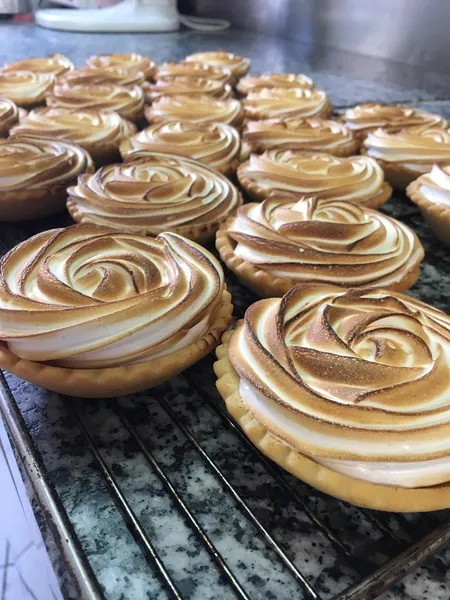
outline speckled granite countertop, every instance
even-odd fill
[[[209,357],[188,372],[149,392],[109,401],[79,401],[40,389],[7,374],[6,378],[27,429],[107,600],[166,599],[166,592],[127,527],[108,490],[98,464],[88,446],[80,420],[140,522],[184,598],[195,599],[233,598],[233,592],[167,492],[122,418],[123,414],[145,443],[251,599],[304,598],[302,588],[243,509],[242,499],[323,599],[330,599],[363,576],[366,568],[375,568],[435,527],[446,515],[391,515],[362,511],[326,496],[287,475],[273,475],[221,415]],[[204,49],[225,48],[253,59],[253,71],[288,71],[308,73],[328,92],[335,107],[342,107],[364,101],[407,102],[450,116],[450,91],[447,80],[437,74],[337,51],[324,52],[310,46],[237,31],[209,34],[186,32],[150,35],[94,35],[52,32],[30,26],[1,25],[0,64],[33,55],[62,51],[79,65],[92,53],[133,51],[150,55],[158,62],[181,59],[185,54]],[[428,252],[421,277],[412,293],[446,310],[450,307],[450,259],[448,251],[437,244],[413,206],[398,196],[386,208],[415,226]],[[379,598],[386,600],[449,600],[450,548],[432,558]],[[67,216],[42,222],[0,228],[1,253],[38,230],[71,222]],[[238,315],[254,298],[230,280]],[[305,508],[345,542],[341,550],[308,518]],[[66,598],[79,598],[61,566],[57,565]],[[214,471],[205,456],[189,439],[189,431],[220,471]],[[238,497],[232,495],[222,476],[236,489]],[[286,493],[285,480],[296,494]]]

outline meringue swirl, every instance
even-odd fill
[[[144,109],[144,96],[141,88],[137,86],[131,87],[125,87],[112,84],[94,85],[70,85],[66,83],[55,85],[52,93],[46,95],[47,106],[69,108],[80,110],[89,109],[97,109],[116,112],[121,116],[132,121],[136,121],[142,118]]]
[[[85,67],[84,68],[68,72],[58,78],[58,84],[79,85],[110,85],[110,84],[128,87],[139,86],[143,84],[145,80],[144,73],[137,71],[130,71],[126,69],[118,67],[103,68]]]
[[[240,393],[249,413],[272,433],[296,450],[336,471],[378,483],[412,487],[437,484],[450,479],[450,404],[448,390],[450,375],[450,317],[430,306],[402,294],[375,289],[347,290],[326,284],[311,284],[295,287],[281,299],[272,298],[257,302],[247,310],[244,321],[232,335],[228,350],[230,359],[240,378]]]
[[[355,144],[352,132],[343,125],[335,121],[312,118],[307,119],[289,118],[287,119],[272,119],[257,121],[248,121],[243,133],[243,141],[251,152],[261,153],[269,149],[276,148],[290,150],[316,150],[332,154],[336,153],[340,155],[349,154],[356,150]]]
[[[106,225],[117,229],[154,235],[167,230],[189,235],[192,228],[208,228],[215,224],[219,224],[236,211],[242,200],[237,190],[225,176],[196,161],[174,155],[154,152],[143,158],[122,164],[109,165],[101,169],[91,176],[80,177],[76,186],[69,189],[68,208],[74,219],[92,222],[101,225]]]
[[[297,117],[302,118],[315,116],[326,118],[330,116],[332,112],[330,101],[324,91],[316,89],[280,88],[264,88],[257,92],[250,92],[243,101],[245,116],[251,120],[256,120],[276,118]]]
[[[14,102],[6,98],[0,97],[0,137],[6,137],[10,129],[18,122],[19,118],[19,112],[17,107]]]
[[[1,71],[29,71],[37,73],[48,73],[56,76],[71,70],[75,68],[74,64],[68,58],[61,54],[56,53],[45,57],[33,58],[29,58],[8,64],[2,67]]]
[[[170,122],[157,123],[141,131],[134,136],[122,142],[120,149],[123,159],[134,158],[136,154],[144,156],[146,151],[157,151],[177,154],[201,161],[222,172],[228,172],[232,166],[236,166],[240,153],[240,136],[236,129],[225,124],[219,123],[200,123],[174,121]]]
[[[156,77],[157,80],[174,77],[186,76],[189,77],[199,77],[212,80],[218,80],[224,83],[228,83],[231,77],[231,73],[228,69],[215,67],[211,65],[192,62],[181,61],[176,63],[171,62],[163,63],[158,69]]]
[[[87,66],[97,69],[111,68],[118,68],[123,69],[129,72],[142,72],[147,80],[151,80],[153,79],[157,69],[156,65],[150,58],[134,53],[129,54],[109,54],[95,55],[88,58],[87,62]]]
[[[146,108],[145,114],[147,119],[150,123],[175,120],[205,123],[220,122],[235,126],[239,126],[242,122],[243,118],[243,109],[239,100],[232,98],[221,100],[205,95],[196,96],[191,98],[189,95],[176,95],[174,96],[163,96],[157,99],[150,107]]]
[[[424,197],[426,201],[439,206],[445,209],[450,209],[450,165],[442,167],[438,165],[434,165],[429,173],[422,175],[414,182],[414,186],[418,191]],[[408,194],[411,198],[414,202],[414,197]]]
[[[346,201],[291,197],[285,194],[274,194],[262,203],[246,204],[238,209],[237,215],[227,223],[227,233],[236,243],[234,254],[254,266],[275,276],[288,279],[293,285],[311,280],[350,286],[398,286],[410,272],[418,266],[424,255],[423,249],[415,233],[402,223],[379,212]]]
[[[37,104],[44,103],[47,92],[53,87],[55,79],[51,73],[47,73],[27,71],[0,71],[0,95],[9,99],[19,106],[26,108]]]
[[[383,171],[376,161],[366,156],[355,156],[346,158],[336,157],[328,154],[275,149],[266,151],[263,155],[252,154],[249,161],[241,165],[238,169],[238,177],[245,187],[245,179],[250,180],[269,195],[274,190],[290,191],[302,195],[361,202],[363,205],[383,193],[384,179]]]
[[[217,51],[213,51],[199,52],[186,56],[184,60],[187,62],[191,62],[202,63],[216,67],[226,69],[230,71],[235,79],[238,79],[244,75],[249,71],[251,63],[250,59],[242,57],[224,50],[219,50]]]
[[[303,74],[281,73],[268,73],[270,74],[252,75],[248,75],[240,80],[236,88],[239,93],[245,96],[251,92],[259,91],[264,88],[296,88],[311,89],[315,87],[312,79]]]
[[[415,108],[403,105],[390,105],[371,103],[366,103],[347,109],[340,119],[349,128],[359,133],[366,134],[370,131],[380,127],[391,133],[412,127],[437,127],[445,129],[448,127],[448,122],[442,116]]]
[[[220,100],[226,99],[232,97],[232,89],[230,85],[216,79],[208,79],[200,77],[196,77],[177,76],[175,77],[167,77],[163,79],[158,79],[155,84],[147,84],[143,86],[147,102],[151,102],[163,96],[180,95],[186,94],[190,96],[209,95]]]
[[[444,129],[434,128],[407,128],[395,133],[390,133],[382,129],[378,129],[374,132],[369,132],[364,144],[367,154],[372,157],[390,163],[399,163],[403,166],[419,173],[424,173],[430,170],[434,163],[450,161],[450,132]]]
[[[81,110],[56,107],[41,107],[31,111],[28,115],[21,119],[20,123],[11,130],[12,135],[17,133],[31,135],[49,136],[53,138],[71,140],[84,148],[95,157],[96,153],[107,146],[113,146],[118,148],[121,141],[136,132],[136,128],[134,124],[122,118],[116,112],[107,112],[95,109],[87,109]]]
[[[0,267],[0,339],[6,341],[9,350],[19,357],[66,367],[89,368],[132,365],[170,354],[199,340],[207,331],[221,302],[224,285],[222,268],[216,259],[203,248],[175,234],[163,233],[156,239],[125,233],[112,232],[106,228],[83,224],[67,228],[47,231],[36,235],[14,248],[2,259]]]
[[[36,136],[16,134],[5,140],[0,140],[0,192],[4,193],[19,190],[32,190],[54,186],[60,186],[67,185],[73,182],[79,174],[93,171],[93,163],[87,152],[80,147],[68,141]]]

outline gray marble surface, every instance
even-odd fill
[[[8,375],[7,379],[26,424],[84,550],[108,600],[166,599],[166,592],[130,532],[110,494],[78,423],[79,416],[184,598],[204,600],[235,597],[192,527],[187,523],[120,417],[124,414],[162,468],[251,599],[284,599],[305,597],[300,586],[221,479],[222,474],[298,569],[323,598],[328,600],[438,525],[445,515],[392,515],[362,511],[318,492],[286,474],[281,474],[310,512],[345,542],[354,559],[349,559],[329,541],[261,460],[215,410],[222,404],[214,386],[210,356],[180,376],[152,391],[109,401],[83,401],[54,394]],[[187,32],[152,35],[94,35],[57,33],[28,26],[1,25],[0,63],[32,55],[61,51],[80,65],[89,54],[112,51],[149,53],[157,62],[176,60],[196,50],[224,47],[253,59],[253,71],[302,71],[312,76],[330,95],[335,106],[344,106],[367,100],[413,103],[450,115],[450,92],[444,78],[398,65],[336,51],[324,52],[305,45],[234,31],[211,35]],[[438,244],[412,205],[399,195],[385,209],[411,224],[418,232],[427,250],[422,276],[411,293],[448,311],[450,291],[450,260],[448,251]],[[450,551],[445,549],[380,597],[384,600],[447,600],[450,596],[449,570]],[[0,251],[42,229],[70,223],[68,216],[39,222],[0,227]],[[230,278],[237,317],[255,298]],[[215,471],[185,434],[187,429],[221,472]]]

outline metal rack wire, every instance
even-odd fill
[[[370,600],[391,587],[408,572],[450,542],[450,519],[444,520],[433,514],[421,516],[423,529],[430,531],[418,541],[411,536],[408,521],[398,514],[395,518],[399,528],[392,527],[388,517],[380,513],[363,509],[359,510],[360,518],[370,522],[385,548],[389,548],[389,558],[381,565],[361,553],[301,495],[289,476],[254,447],[227,412],[218,394],[211,392],[213,356],[208,356],[201,364],[186,371],[182,376],[185,383],[218,418],[221,426],[238,439],[250,460],[263,469],[265,473],[320,534],[325,537],[341,558],[357,575],[353,584],[334,596],[334,600]],[[2,375],[0,382],[0,407],[7,426],[26,470],[33,481],[34,490],[52,525],[73,577],[77,580],[80,599],[103,600],[106,596],[99,586],[86,554],[77,539],[63,504],[58,496],[30,435],[8,384]],[[241,492],[199,439],[162,394],[155,392],[152,398],[225,493],[232,499],[237,511],[250,523],[291,576],[298,587],[298,596],[310,600],[323,600],[324,596],[300,566],[304,557],[293,556],[280,538],[254,509],[245,494]],[[71,398],[67,404],[80,433],[82,440],[131,534],[152,572],[156,574],[168,597],[178,599],[184,598],[177,581],[139,517],[99,446],[86,415],[84,403]],[[198,542],[208,554],[213,565],[235,597],[248,600],[252,597],[219,549],[205,526],[203,526],[189,500],[177,487],[167,469],[161,463],[132,420],[130,410],[117,400],[108,404],[108,409],[116,417],[145,462],[152,475],[157,477],[168,497]],[[436,262],[450,277],[450,262],[437,256]],[[198,379],[198,372],[212,373],[208,381]],[[240,285],[231,277],[230,284],[235,288]],[[414,215],[403,218],[411,224]]]

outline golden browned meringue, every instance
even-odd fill
[[[174,96],[164,96],[157,99],[151,106],[146,108],[145,113],[147,120],[151,123],[176,120],[203,123],[222,122],[239,128],[242,123],[244,115],[242,106],[239,100],[232,98],[221,100],[205,95],[191,97],[188,95],[176,95]]]
[[[181,76],[196,77],[200,77],[205,79],[216,80],[226,83],[231,79],[231,73],[228,69],[215,67],[211,65],[193,62],[180,61],[176,63],[170,62],[164,63],[157,69],[156,80]]]
[[[80,177],[76,186],[69,189],[68,209],[74,220],[94,223],[125,231],[155,235],[163,231],[173,231],[197,241],[204,241],[213,237],[220,224],[236,211],[242,200],[238,191],[225,176],[199,162],[175,155],[154,152],[145,157],[122,164],[111,165],[104,167],[91,176]]]
[[[281,296],[297,284],[312,281],[337,284],[349,287],[376,286],[402,291],[412,286],[419,276],[419,267],[424,254],[423,248],[414,232],[402,223],[379,212],[344,200],[321,199],[292,196],[286,193],[272,195],[262,203],[246,204],[238,209],[236,216],[230,218],[218,233],[217,246],[223,260],[243,281],[263,296]],[[263,277],[260,270],[270,277]]]
[[[126,87],[140,85],[144,84],[145,78],[144,73],[137,71],[130,71],[126,69],[118,67],[103,68],[85,67],[84,68],[68,72],[61,76],[57,80],[58,84],[62,84],[66,83],[70,85],[97,85],[112,84]]]
[[[237,91],[242,95],[246,96],[249,93],[259,91],[264,88],[296,88],[311,89],[315,87],[312,79],[303,74],[281,73],[265,73],[267,74],[255,75],[248,75],[240,80],[236,87]]]
[[[88,58],[87,63],[88,67],[92,67],[96,69],[109,68],[120,68],[128,71],[129,72],[142,72],[147,80],[152,80],[156,74],[157,68],[155,63],[149,58],[138,54],[133,53],[131,54],[111,54],[95,55]]]
[[[375,160],[365,156],[356,156],[344,158],[322,153],[272,149],[261,155],[252,154],[249,161],[242,164],[237,171],[239,181],[247,192],[255,199],[264,199],[274,190],[288,191],[307,196],[315,196],[359,202],[372,208],[378,208],[390,197],[392,190],[384,181],[384,173]]]
[[[220,100],[226,99],[232,97],[232,89],[230,85],[218,80],[195,77],[178,76],[176,77],[166,77],[163,79],[158,79],[155,84],[146,83],[143,87],[145,94],[145,98],[149,103],[163,96],[182,95],[186,94],[192,97],[203,95],[209,95]]]
[[[19,221],[44,216],[60,211],[64,206],[67,185],[74,185],[79,174],[93,171],[93,163],[88,153],[80,147],[68,141],[36,136],[14,135],[7,139],[0,141],[0,220]]]
[[[231,337],[228,348],[228,356],[239,378],[239,392],[244,408],[253,418],[286,446],[335,472],[377,484],[416,488],[450,481],[450,437],[447,432],[450,413],[448,387],[450,379],[450,317],[428,305],[402,294],[378,289],[347,290],[326,284],[306,284],[292,289],[281,299],[262,300],[251,306]]]
[[[0,95],[12,100],[18,106],[28,108],[45,103],[46,93],[52,89],[55,79],[51,73],[47,73],[27,71],[0,71]]]
[[[197,160],[210,166],[225,174],[232,174],[235,170],[239,160],[241,146],[239,133],[234,127],[221,123],[197,123],[186,121],[173,121],[154,124],[122,142],[120,146],[121,155],[125,160],[140,156],[145,156],[147,152],[156,151],[182,155]]]
[[[343,125],[335,121],[312,118],[304,119],[294,118],[286,119],[272,119],[257,121],[248,121],[243,132],[243,140],[244,146],[249,152],[261,153],[269,149],[276,148],[288,150],[316,150],[339,156],[348,156],[356,152],[359,147],[359,142],[355,140],[352,132]]]
[[[87,109],[81,110],[56,107],[41,107],[31,111],[28,115],[21,119],[20,124],[14,127],[10,132],[33,135],[48,136],[54,139],[64,139],[73,141],[88,151],[96,162],[102,162],[109,159],[114,160],[119,157],[119,145],[123,140],[136,132],[136,125],[124,119],[114,112],[108,112],[95,109]]]
[[[404,105],[390,105],[371,103],[366,103],[348,109],[339,118],[347,127],[355,132],[360,138],[364,139],[370,131],[374,131],[380,127],[391,133],[412,127],[431,127],[448,128],[448,121],[439,115]]]
[[[7,137],[10,129],[18,122],[19,118],[19,111],[15,103],[7,98],[0,97],[0,137]]]
[[[51,107],[58,107],[81,110],[88,109],[94,109],[110,111],[114,111],[124,118],[136,122],[143,118],[144,110],[144,96],[142,90],[139,86],[129,87],[125,87],[112,84],[94,85],[71,85],[67,83],[55,85],[53,91],[46,96],[47,105]]]
[[[46,57],[30,58],[18,61],[6,65],[0,70],[5,71],[29,71],[37,73],[45,73],[52,74],[56,76],[71,70],[75,68],[74,64],[68,58],[61,54],[57,53]]]
[[[237,80],[244,76],[249,71],[251,63],[250,59],[244,58],[224,50],[219,50],[217,51],[212,51],[200,52],[189,55],[185,58],[185,61],[190,62],[202,63],[216,67],[226,69],[230,71],[234,79]]]
[[[224,286],[223,272],[219,262],[205,249],[173,233],[163,233],[155,239],[128,233],[121,233],[87,224],[62,229],[56,229],[37,234],[10,251],[2,260],[0,294],[0,339],[6,342],[9,351],[23,359],[78,369],[134,365],[169,355],[199,340],[208,330],[222,301]]]
[[[243,103],[246,118],[252,120],[294,117],[304,118],[313,116],[318,117],[327,118],[332,115],[332,110],[330,102],[325,92],[317,89],[281,88],[264,88],[257,92],[251,92],[244,98]]]

